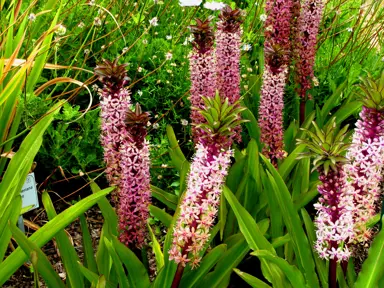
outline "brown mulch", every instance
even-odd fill
[[[32,270],[30,268],[30,264],[26,263],[21,267],[19,268],[5,284],[3,288],[12,288],[10,287],[19,288],[21,287],[26,288],[33,287],[34,282]],[[87,211],[86,215],[88,226],[93,242],[94,249],[96,251],[103,223],[103,217],[97,205]],[[63,280],[67,277],[57,247],[55,240],[49,242],[40,249],[45,253],[56,271]],[[82,244],[82,234],[79,219],[73,222],[65,229],[81,261],[82,261],[84,256]],[[37,225],[41,227],[48,221],[46,213],[43,209],[37,209],[26,214],[24,218],[28,220],[25,223],[26,236],[30,236],[34,231],[33,227]],[[68,207],[67,205],[61,204],[60,203],[55,207],[58,213]],[[40,287],[47,287],[45,284],[43,279],[40,279]],[[7,252],[7,256],[14,249],[10,247]],[[16,242],[12,241],[13,245],[16,245]]]

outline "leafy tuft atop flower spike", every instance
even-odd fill
[[[317,211],[317,216],[315,220],[317,241],[316,240],[315,248],[321,258],[332,260],[330,267],[330,274],[336,273],[336,261],[347,261],[352,253],[346,245],[354,236],[353,229],[354,224],[352,214],[352,196],[345,193],[344,184],[345,172],[344,174],[343,163],[347,160],[343,155],[347,147],[343,141],[347,134],[347,126],[339,131],[336,130],[335,118],[333,118],[327,126],[322,130],[313,122],[315,129],[315,133],[306,130],[312,141],[298,139],[298,143],[303,143],[312,151],[308,153],[302,153],[298,158],[309,157],[315,157],[314,164],[314,168],[318,170],[319,174],[319,180],[323,183],[318,186],[318,190],[321,195],[318,203],[314,205]]]
[[[364,78],[360,78],[362,83],[359,87],[365,94],[359,94],[362,102],[365,107],[370,109],[374,109],[378,111],[384,111],[384,70],[379,79],[375,81],[372,76],[368,72],[368,77]]]
[[[226,5],[221,11],[219,18],[225,25],[224,31],[229,32],[233,32],[239,29],[240,26],[243,21],[242,19],[243,15],[242,10],[238,9],[236,9],[232,10],[230,6]]]
[[[115,59],[113,62],[108,60],[103,60],[103,64],[98,65],[94,70],[96,76],[98,76],[98,80],[110,88],[118,89],[123,87],[130,81],[125,68],[128,64],[118,64],[118,59]]]
[[[330,167],[334,171],[338,170],[336,166],[346,162],[348,160],[343,155],[346,151],[349,145],[344,143],[345,136],[348,129],[348,125],[344,126],[340,131],[336,130],[335,118],[334,117],[324,129],[320,129],[314,121],[312,123],[315,129],[315,133],[307,129],[301,129],[308,133],[312,140],[312,141],[302,139],[298,139],[298,144],[305,144],[312,152],[308,152],[300,153],[298,159],[306,157],[315,157],[313,171],[320,168],[327,175]]]
[[[195,126],[199,127],[208,133],[209,137],[225,137],[232,136],[234,129],[242,123],[248,122],[248,120],[242,120],[239,116],[242,111],[246,110],[246,108],[240,106],[239,101],[236,102],[232,105],[229,104],[228,97],[223,102],[221,99],[217,91],[215,98],[210,98],[202,97],[205,104],[205,107],[202,109],[198,109],[201,114],[206,119],[207,123],[202,123]]]
[[[211,18],[209,18],[204,21],[196,17],[195,22],[196,20],[196,25],[191,25],[189,26],[190,30],[194,37],[194,39],[192,42],[193,47],[200,53],[203,54],[212,49],[214,42],[214,36],[213,29],[211,25]]]

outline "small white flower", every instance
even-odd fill
[[[90,0],[88,3],[88,5],[94,6],[95,5],[95,1],[94,0]]]
[[[348,27],[347,30],[349,32],[353,32],[353,28],[352,27]]]
[[[149,44],[148,43],[148,40],[146,39],[145,39],[141,42],[145,45]]]
[[[165,71],[168,73],[171,74],[172,72],[173,71],[169,69]]]
[[[158,123],[154,123],[153,125],[153,129],[158,129],[159,128],[159,124]]]
[[[140,90],[138,90],[137,93],[140,97],[141,96],[143,95],[143,92]]]
[[[85,55],[87,55],[91,52],[90,51],[89,49],[85,49],[84,52]]]
[[[189,6],[199,6],[201,4],[202,0],[179,0],[179,5],[184,7]]]
[[[248,67],[247,70],[248,72],[252,72],[254,70],[250,67]]]
[[[34,22],[36,19],[36,15],[33,13],[31,13],[28,17],[28,19],[32,22]]]
[[[384,55],[381,60],[383,63],[384,61]]]
[[[188,125],[188,120],[184,119],[181,119],[181,125],[186,126]]]
[[[63,25],[61,23],[56,31],[56,34],[60,36],[61,36],[65,35],[66,31],[66,27]]]
[[[78,25],[79,28],[81,28],[85,27],[85,24],[82,22],[81,21]]]
[[[97,84],[93,84],[95,85],[92,85],[92,90],[96,92],[98,92],[99,88]]]
[[[155,59],[158,57],[155,55],[153,55],[152,58]]]
[[[167,52],[165,56],[166,60],[171,60],[172,58],[172,54],[169,50],[169,52]]]
[[[265,14],[261,14],[260,16],[260,20],[263,22],[265,22],[267,19],[267,15]]]
[[[158,19],[159,18],[156,17],[152,18],[150,21],[149,19],[149,23],[150,25],[156,27],[154,26],[158,26]]]
[[[185,38],[184,43],[183,41],[182,45],[187,46],[188,44],[188,38]]]
[[[221,2],[207,2],[203,4],[204,8],[215,11],[216,10],[221,10],[227,5]]]
[[[244,51],[250,51],[252,48],[251,44],[246,43],[242,45],[241,49]]]
[[[123,55],[124,54],[128,51],[128,47],[124,47],[122,50]]]
[[[166,38],[166,40],[171,40],[172,39],[172,35],[167,35]]]
[[[169,166],[166,164],[162,164],[161,167],[163,168],[167,168]]]
[[[140,74],[143,70],[143,68],[139,66],[137,70]]]
[[[158,175],[157,177],[159,180],[163,178],[163,176],[162,175]]]
[[[192,34],[191,33],[189,37],[188,38],[189,43],[190,42],[194,41],[194,35]]]
[[[177,65],[176,63],[171,63],[170,65],[174,67],[178,66]]]
[[[319,86],[319,80],[315,77],[313,77],[312,80],[313,84],[315,87]]]
[[[94,25],[97,26],[101,26],[102,24],[102,22],[100,18],[99,17],[95,17],[94,20]]]

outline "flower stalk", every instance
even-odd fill
[[[315,248],[319,257],[330,261],[329,268],[329,283],[330,287],[336,287],[337,283],[336,272],[337,266],[337,262],[347,261],[351,255],[350,249],[347,245],[353,237],[353,203],[351,195],[345,193],[345,184],[344,180],[345,174],[343,166],[347,159],[343,155],[348,146],[344,142],[348,126],[346,126],[339,131],[336,128],[334,117],[324,129],[320,129],[315,122],[312,122],[315,129],[315,133],[308,130],[304,129],[309,135],[312,141],[299,139],[298,144],[304,143],[309,148],[310,152],[301,153],[298,158],[309,157],[315,157],[313,170],[319,171],[319,179],[322,183],[317,187],[320,194],[319,201],[314,206],[317,211],[315,222],[317,239],[315,244]]]

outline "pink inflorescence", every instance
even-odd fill
[[[312,81],[314,74],[313,68],[315,60],[317,37],[324,7],[324,0],[305,0],[302,6],[302,11],[298,19],[297,49],[298,58],[297,65],[297,72],[300,84],[299,93],[300,97],[305,98],[307,90],[311,89]]]
[[[321,195],[318,203],[314,205],[317,211],[317,216],[315,220],[315,224],[317,228],[317,239],[315,247],[320,257],[327,260],[330,259],[334,259],[339,262],[348,260],[351,254],[351,253],[346,244],[354,236],[353,228],[352,205],[352,196],[344,194],[344,172],[341,166],[337,166],[337,171],[330,170],[326,176],[324,171],[319,170],[320,175],[319,178],[322,184],[318,186],[318,190]]]
[[[264,143],[263,154],[269,157],[274,164],[278,159],[284,158],[285,152],[283,149],[284,144],[283,141],[283,112],[284,104],[283,97],[287,74],[287,68],[283,67],[279,73],[273,73],[267,65],[266,65],[263,76],[263,87],[262,85],[259,113],[259,124],[261,131],[261,141]]]
[[[228,98],[230,105],[240,99],[240,58],[241,36],[241,29],[239,24],[234,30],[228,30],[226,29],[229,24],[225,21],[220,21],[217,23],[216,42],[216,50],[217,64],[216,68],[218,76],[218,88],[220,96],[224,99]]]
[[[267,17],[265,25],[265,65],[259,110],[259,123],[261,131],[261,140],[264,145],[263,150],[263,154],[267,156],[276,167],[277,159],[281,159],[285,157],[283,138],[283,123],[284,91],[288,71],[287,68],[289,63],[291,46],[290,41],[291,22],[293,11],[294,1],[271,0],[266,2],[266,7]]]
[[[149,144],[146,140],[138,146],[130,137],[125,137],[120,149],[121,157],[121,177],[119,206],[118,210],[120,234],[120,241],[129,247],[132,244],[141,249],[146,242],[147,236],[147,221],[149,214],[148,210],[150,202],[150,163]]]
[[[363,242],[369,239],[371,235],[370,230],[365,229],[365,222],[377,213],[376,209],[380,196],[380,184],[383,180],[384,150],[384,118],[382,112],[376,110],[371,108],[363,107],[360,114],[360,118],[357,122],[355,131],[350,149],[347,154],[347,158],[351,161],[345,165],[346,179],[346,193],[353,196],[354,207],[353,214],[355,225],[355,241],[359,242]]]
[[[102,129],[101,140],[104,151],[104,160],[106,164],[106,175],[110,185],[119,185],[121,172],[120,160],[121,156],[119,150],[126,130],[124,120],[125,122],[126,113],[129,108],[130,102],[130,90],[121,87],[117,89],[109,88],[106,84],[100,93],[101,99],[100,103],[101,109],[101,131]]]
[[[192,162],[189,175],[186,193],[180,206],[180,214],[174,229],[172,246],[169,252],[170,259],[185,266],[189,261],[193,268],[197,266],[201,260],[200,253],[210,236],[210,230],[214,223],[220,200],[220,196],[227,172],[230,165],[232,152],[230,149],[222,149],[218,150],[216,145],[211,146],[200,143],[196,145],[196,153]]]
[[[240,75],[241,35],[242,11],[237,9],[233,10],[227,5],[222,11],[219,17],[220,19],[217,24],[217,30],[215,35],[216,41],[216,57],[217,89],[222,99],[228,98],[229,104],[233,104],[240,99],[240,83],[241,79]],[[236,142],[241,142],[241,126],[235,127],[234,133],[235,137],[233,137]]]
[[[216,73],[213,67],[215,67],[215,54],[213,48],[209,49],[206,51],[202,52],[198,49],[194,48],[189,58],[190,62],[190,77],[191,81],[190,98],[191,103],[192,107],[196,107],[200,109],[204,108],[204,103],[201,96],[208,97],[214,97],[216,89]],[[191,119],[192,123],[196,124],[205,123],[204,117],[196,110],[192,108],[191,113]],[[192,129],[193,137],[196,144],[199,138],[204,134],[202,130],[194,126]]]
[[[266,14],[268,15],[265,24],[265,48],[267,49],[278,46],[278,48],[282,53],[280,61],[280,65],[288,65],[290,56],[290,52],[291,44],[290,40],[291,24],[293,14],[294,0],[266,0]],[[273,67],[276,66],[272,63],[268,64]]]

